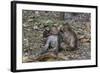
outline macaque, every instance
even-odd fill
[[[66,50],[75,50],[77,47],[77,37],[74,31],[72,31],[68,23],[66,23],[66,25],[65,23],[61,29],[60,28],[59,35],[59,50],[63,49]]]
[[[55,53],[57,56],[58,52],[59,52],[63,50],[70,50],[70,51],[78,49],[77,48],[77,37],[74,31],[71,30],[71,28],[67,22],[66,24],[65,24],[61,26],[59,27],[61,28],[59,28],[55,26],[51,27],[50,32],[48,34],[50,35],[46,36],[47,38],[46,42],[44,46],[44,53],[50,51],[51,51]]]
[[[45,26],[44,29],[45,29],[43,33],[43,38],[47,38],[49,36],[50,30],[48,26]]]
[[[48,26],[45,26],[44,29],[45,29],[43,33],[43,44],[45,44],[49,35],[50,35],[50,30]]]
[[[47,39],[46,43],[44,47],[45,50],[49,49],[49,51],[55,52],[56,55],[58,51],[58,30],[56,26],[52,26],[54,27],[51,27],[50,32],[50,34]]]

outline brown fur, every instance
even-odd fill
[[[60,48],[63,48],[65,50],[73,50],[77,49],[77,37],[75,33],[71,28],[67,22],[65,25],[64,23],[63,29],[60,31],[62,31],[61,34],[62,41],[60,41]]]

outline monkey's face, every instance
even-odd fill
[[[64,25],[63,30],[62,28],[63,32],[67,31],[65,32],[69,31],[69,28],[71,28],[67,25]]]
[[[55,34],[54,35],[58,34],[58,29],[56,27],[52,27],[51,30],[51,34]]]

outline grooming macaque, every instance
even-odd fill
[[[51,27],[50,31],[45,35],[46,39],[47,37],[46,42],[44,46],[44,52],[46,52],[50,51],[55,52],[56,55],[58,52],[58,51],[65,50],[70,50],[71,51],[77,49],[77,37],[74,31],[72,31],[68,23],[65,24],[59,28],[58,28],[55,26]],[[48,34],[50,35],[47,35]]]
[[[56,26],[52,26],[54,27],[51,27],[50,32],[50,34],[47,38],[46,44],[45,44],[44,48],[45,50],[49,49],[49,51],[55,52],[56,55],[58,51],[58,30]]]
[[[60,29],[59,34],[59,45],[60,49],[63,48],[61,49],[68,50],[75,50],[77,47],[77,37],[74,31],[72,31],[68,23],[67,23],[63,25],[62,29]]]

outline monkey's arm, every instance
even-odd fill
[[[49,46],[50,41],[51,41],[49,36],[44,47],[45,50],[47,50]]]
[[[42,50],[40,54],[42,54],[46,53],[49,46],[50,40],[50,38],[48,37],[45,45],[44,45]]]

